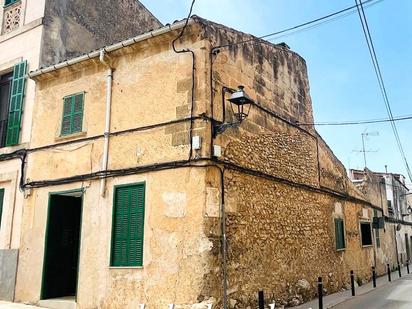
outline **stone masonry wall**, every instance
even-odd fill
[[[219,53],[213,55],[212,94],[215,118],[228,122],[232,120],[232,113],[226,102],[226,119],[223,119],[221,92],[223,86],[236,89],[238,85],[244,85],[246,91],[259,106],[251,106],[249,117],[236,128],[228,128],[224,133],[217,136],[213,143],[222,147],[223,154],[220,159],[240,166],[248,171],[240,172],[227,169],[224,175],[224,196],[227,221],[229,303],[231,308],[252,308],[257,305],[256,295],[258,290],[262,289],[283,304],[296,305],[315,296],[317,276],[323,276],[328,294],[348,287],[350,269],[354,270],[360,284],[370,279],[370,268],[373,263],[373,247],[362,247],[360,240],[360,220],[371,221],[371,212],[360,203],[350,202],[345,197],[349,192],[354,197],[365,198],[356,188],[351,186],[344,167],[312,127],[298,128],[294,123],[298,122],[305,123],[313,121],[308,79],[304,60],[283,45],[275,45],[254,42],[221,48]],[[246,35],[212,24],[206,30],[206,34],[217,33],[211,38],[212,46],[251,39]],[[334,218],[344,218],[346,229],[346,249],[336,251]],[[207,227],[212,231],[218,227],[219,219],[210,218]],[[216,268],[221,270],[221,260],[211,258]],[[219,300],[221,288],[212,295]],[[209,239],[214,239],[216,233],[210,232]],[[211,185],[218,189],[219,181]]]
[[[156,29],[163,25],[137,0],[125,0],[111,1],[107,0],[99,1],[65,0],[47,0],[45,9],[43,43],[41,59],[41,66],[47,66],[79,55],[86,52]]]
[[[317,276],[323,276],[327,293],[335,292],[348,287],[350,270],[354,270],[360,282],[365,282],[369,277],[372,254],[371,248],[361,248],[360,242],[358,213],[362,213],[362,207],[325,194],[317,193],[300,188],[237,172],[226,170],[224,179],[227,223],[228,271],[228,289],[230,308],[253,308],[256,304],[256,295],[258,290],[263,289],[268,297],[272,297],[282,304],[296,305],[315,296]],[[336,203],[342,208],[341,213],[345,220],[347,230],[346,239],[347,246],[345,251],[335,251],[334,222]],[[216,257],[210,261],[216,265],[205,279],[209,281],[216,280],[217,269],[221,269],[221,262],[216,251]],[[217,218],[208,222],[209,239],[214,239],[219,227]],[[212,296],[218,299],[221,294],[221,286],[212,284]],[[213,175],[209,175],[209,179],[213,179]]]

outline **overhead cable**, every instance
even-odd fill
[[[252,38],[236,42],[225,44],[218,46],[214,47],[215,49],[228,47],[242,44],[247,43],[258,40],[265,39],[270,40],[275,38],[269,38],[283,34],[282,36],[277,37],[277,38],[288,35],[290,34],[284,34],[292,31],[297,30],[303,31],[311,29],[320,25],[320,24],[327,23],[333,20],[347,16],[356,12],[357,5],[353,5],[344,9],[326,15],[306,22],[278,31],[267,34],[257,37],[252,37]],[[365,7],[372,6],[384,0],[367,0],[362,4],[365,4]],[[305,28],[303,30],[300,28]],[[295,31],[295,33],[299,31]]]
[[[387,118],[379,119],[359,120],[346,121],[334,122],[323,122],[303,123],[296,123],[299,125],[306,125],[327,126],[338,126],[357,125],[368,124],[379,123],[392,122],[397,121],[410,120],[412,119],[412,115],[405,115],[407,116],[402,116],[391,118],[393,119]]]
[[[371,59],[381,92],[389,118],[393,133],[406,170],[408,174],[410,181],[412,181],[412,173],[410,169],[408,161],[406,157],[393,115],[385,84],[382,73],[376,53],[369,27],[366,16],[364,10],[362,0],[355,0],[356,5],[359,17],[361,22],[362,28],[364,34]]]

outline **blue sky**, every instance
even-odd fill
[[[321,122],[330,121],[361,120],[387,117],[385,106],[381,97],[357,13],[355,13],[310,30],[273,40],[274,43],[284,42],[306,59],[308,67],[315,121]],[[365,9],[393,112],[395,116],[412,114],[412,18],[412,0],[378,0],[375,4]],[[197,0],[194,7],[194,14],[258,36],[277,31],[337,11],[355,4],[352,0],[333,1],[329,0]],[[407,176],[389,123],[339,127],[317,126],[318,130],[337,156],[347,168],[363,168],[363,157],[361,153],[352,151],[361,149],[361,132],[379,132],[379,136],[371,136],[366,141],[366,149],[376,151],[367,154],[367,165],[372,170],[383,171],[386,164],[391,172],[402,173]],[[184,18],[188,12],[191,0],[142,0],[143,4],[164,23]],[[397,122],[398,129],[408,160],[412,168],[412,120]]]

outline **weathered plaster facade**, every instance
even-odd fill
[[[60,0],[17,0],[6,6],[4,0],[0,0],[0,77],[7,75],[13,71],[14,66],[27,60],[27,72],[35,70],[42,66],[61,61],[78,54],[160,27],[161,23],[139,2],[134,0],[109,2]],[[0,258],[3,262],[0,271],[0,299],[13,300],[14,296],[15,275],[17,264],[17,252],[20,246],[21,230],[21,219],[24,196],[19,187],[21,171],[21,159],[15,152],[27,149],[31,135],[35,89],[35,82],[28,78],[23,89],[22,112],[18,142],[11,146],[3,147],[3,141],[6,130],[10,103],[1,102],[0,109],[0,157],[0,188],[5,190],[1,220],[0,237]],[[6,94],[1,93],[2,101]]]
[[[261,288],[284,304],[296,304],[315,296],[317,276],[322,276],[328,293],[337,291],[348,285],[349,270],[354,270],[360,281],[369,279],[374,261],[374,247],[361,245],[360,221],[370,222],[373,216],[370,201],[349,181],[344,168],[312,126],[297,124],[314,122],[305,61],[285,45],[275,45],[255,39],[247,43],[217,49],[212,47],[252,39],[249,35],[195,17],[191,20],[184,36],[177,44],[177,48],[190,48],[194,54],[194,99],[192,103],[192,58],[190,53],[175,54],[170,45],[181,29],[171,30],[109,53],[106,58],[113,68],[109,154],[108,171],[101,171],[106,93],[107,68],[96,58],[36,76],[37,89],[32,136],[26,170],[26,204],[23,215],[22,243],[17,282],[16,301],[35,303],[40,299],[49,193],[84,188],[77,298],[77,308],[135,308],[140,302],[156,309],[173,302],[180,308],[204,308],[209,301],[221,309],[225,293],[231,308],[253,308],[256,304],[256,292]],[[110,268],[109,258],[114,185],[146,181],[146,208],[143,268]],[[251,107],[249,117],[236,128],[230,128],[212,139],[212,123],[233,118],[227,105],[224,120],[221,95],[222,87],[235,88],[243,84],[247,93],[258,103]],[[64,96],[85,91],[83,131],[63,138],[59,135]],[[343,218],[345,227],[345,249],[336,251],[334,218]],[[190,151],[190,135],[202,137],[201,148]],[[100,177],[107,177],[106,194],[102,197],[99,191]],[[222,254],[222,222],[226,230],[227,255]],[[212,153],[213,145],[222,146],[222,155],[216,158]],[[223,290],[223,281],[228,282],[228,290]]]

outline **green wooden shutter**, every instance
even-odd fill
[[[23,109],[23,102],[25,90],[26,74],[27,64],[27,60],[19,63],[14,66],[13,77],[11,89],[8,122],[7,129],[6,146],[10,146],[15,145],[19,143],[19,138],[21,126],[21,121]]]
[[[344,223],[342,219],[335,219],[335,231],[336,245],[336,249],[344,249],[345,247],[344,228]]]
[[[66,97],[65,99],[64,97],[63,110],[63,115],[62,122],[61,135],[66,135],[71,133],[71,124],[72,104],[72,98],[70,97]]]
[[[3,204],[4,194],[5,190],[4,189],[0,189],[0,228],[1,226],[2,214],[3,208]]]
[[[71,134],[82,131],[83,116],[84,104],[84,93],[76,94],[64,98],[63,103],[63,115],[62,120],[61,135],[66,135]]]
[[[124,186],[115,188],[113,223],[112,240],[111,266],[142,266],[143,262],[144,221],[145,199],[145,187],[143,183],[136,185]]]

